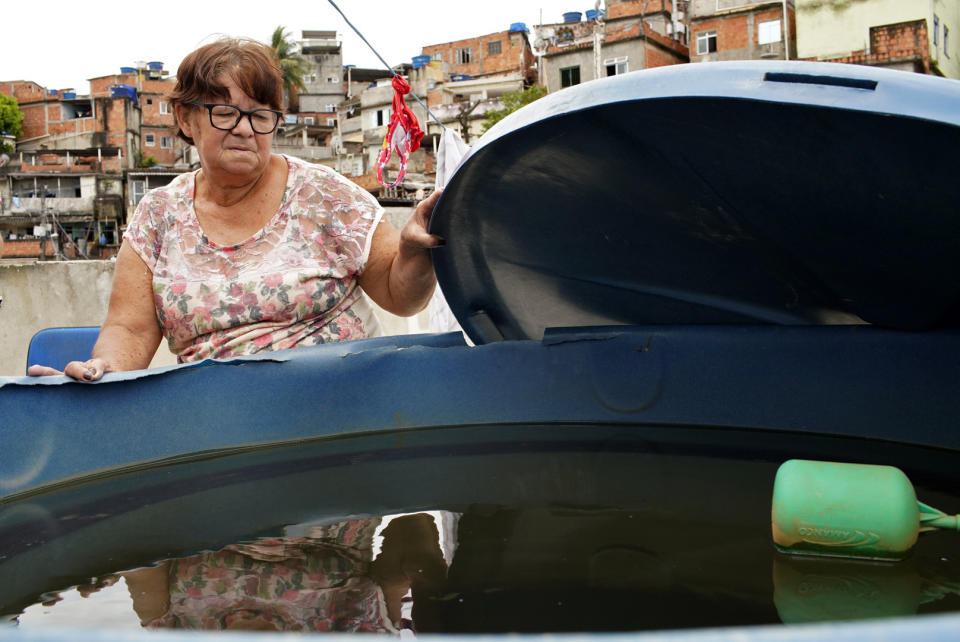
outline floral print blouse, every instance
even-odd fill
[[[141,200],[124,238],[152,271],[154,300],[159,325],[179,363],[212,358],[224,358],[376,335],[381,333],[372,309],[356,282],[368,259],[372,235],[384,212],[372,195],[331,169],[285,156],[289,174],[279,210],[259,233],[234,246],[221,246],[206,238],[193,209],[197,171],[181,175],[165,187],[152,190]]]

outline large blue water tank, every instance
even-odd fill
[[[515,23],[511,23],[509,30],[509,32],[528,32],[528,30],[525,23],[521,22],[517,22]]]
[[[428,65],[432,57],[428,55],[419,55],[413,57],[412,60],[413,68],[418,69]]]
[[[134,67],[122,67],[121,66],[120,71],[121,74],[134,73],[137,71]]]
[[[573,23],[580,22],[581,20],[582,13],[578,11],[571,12],[567,12],[563,13],[563,19],[564,23]]]
[[[163,70],[163,62],[159,61],[152,61],[147,64],[149,70]]]

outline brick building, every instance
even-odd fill
[[[951,28],[960,27],[960,0],[866,0],[846,4],[808,0],[797,0],[798,55],[802,59],[862,64],[960,78],[960,58],[951,35]]]
[[[23,134],[16,141],[16,153],[0,171],[0,232],[6,239],[4,255],[14,255],[37,245],[46,257],[107,256],[115,252],[120,240],[120,230],[146,188],[162,185],[189,165],[189,146],[177,138],[174,118],[166,94],[173,87],[161,63],[153,62],[121,69],[119,73],[90,79],[90,94],[81,96],[72,90],[49,90],[32,81],[0,81],[0,92],[16,98],[24,115]],[[165,179],[128,174],[144,164],[166,168]]]
[[[456,41],[422,47],[419,63],[415,64],[410,76],[415,91],[427,96],[426,104],[444,125],[458,130],[465,140],[474,139],[482,133],[481,125],[487,111],[501,107],[499,97],[506,93],[521,90],[537,83],[536,60],[528,38],[526,26],[516,22],[508,30]],[[428,134],[439,134],[439,126],[426,121]],[[423,110],[418,107],[413,109],[419,115]]]
[[[535,28],[535,51],[540,57],[540,82],[551,92],[601,77],[606,77],[643,69],[688,62],[689,57],[682,11],[685,2],[674,3],[670,0],[608,0],[606,15],[589,12],[585,21],[577,11],[566,14],[564,23],[540,25]],[[674,5],[679,9],[674,16]]]
[[[795,59],[797,55],[797,32],[795,10],[792,0],[690,0],[689,20],[690,26],[690,62],[761,59]]]

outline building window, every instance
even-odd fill
[[[709,32],[698,33],[696,39],[696,51],[697,55],[701,55],[716,52],[717,50],[717,35],[716,31],[707,31]]]
[[[147,105],[152,105],[153,103],[153,102],[152,98],[146,98],[145,102],[146,102]]]
[[[146,133],[144,137],[144,145],[151,147],[155,145],[155,135],[152,133]]]
[[[170,113],[169,104],[168,102],[164,101],[160,101],[159,106],[159,113],[162,114],[168,114]]]
[[[579,66],[560,68],[561,87],[564,88],[579,84],[580,82],[580,68]]]
[[[443,53],[438,51],[431,54],[431,60],[443,62]]]
[[[499,40],[488,42],[487,55],[497,55],[502,53],[501,41]]]
[[[340,78],[338,77],[330,76],[332,77],[327,77],[327,82],[330,83],[336,83],[340,82]]]
[[[337,104],[327,104],[325,108],[325,111],[331,113],[335,113],[337,110]]]
[[[166,149],[171,149],[173,145],[173,138],[170,136],[161,136],[161,140],[160,144],[161,148]]]
[[[933,43],[935,47],[939,44],[939,17],[934,13],[933,20]]]
[[[145,194],[147,190],[147,184],[145,180],[136,180],[132,182],[132,196],[134,205],[138,204]]]
[[[465,47],[457,49],[456,58],[456,64],[461,64],[470,63],[472,60],[472,47]]]
[[[627,58],[626,56],[616,58],[612,58],[604,60],[604,65],[606,69],[606,76],[615,76],[615,75],[627,73],[628,69]]]
[[[777,20],[761,22],[758,25],[758,44],[762,45],[781,41],[780,19]]]
[[[307,125],[314,125],[315,119],[314,121],[314,117],[310,116],[306,116],[308,117],[304,117],[304,123]]]

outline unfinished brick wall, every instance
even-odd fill
[[[882,66],[903,63],[913,63],[915,70],[922,73],[930,73],[930,49],[926,19],[870,27],[870,49],[854,51],[845,56],[830,58],[811,58],[807,60],[828,60],[832,62]]]
[[[13,97],[21,104],[31,102],[42,101],[46,95],[46,90],[42,87],[31,81],[0,82],[0,94],[2,94]]]
[[[450,73],[466,74],[473,76],[488,75],[520,71],[526,73],[534,63],[534,57],[525,33],[504,31],[474,38],[423,47],[421,55],[430,55],[441,54],[444,65],[449,65]],[[467,63],[458,63],[458,50],[470,48],[471,61]],[[490,43],[500,42],[500,53],[490,53]]]
[[[651,14],[658,11],[668,11],[672,10],[672,3],[668,3],[668,0],[621,0],[617,2],[607,2],[606,19],[611,20],[624,17],[645,14]]]

